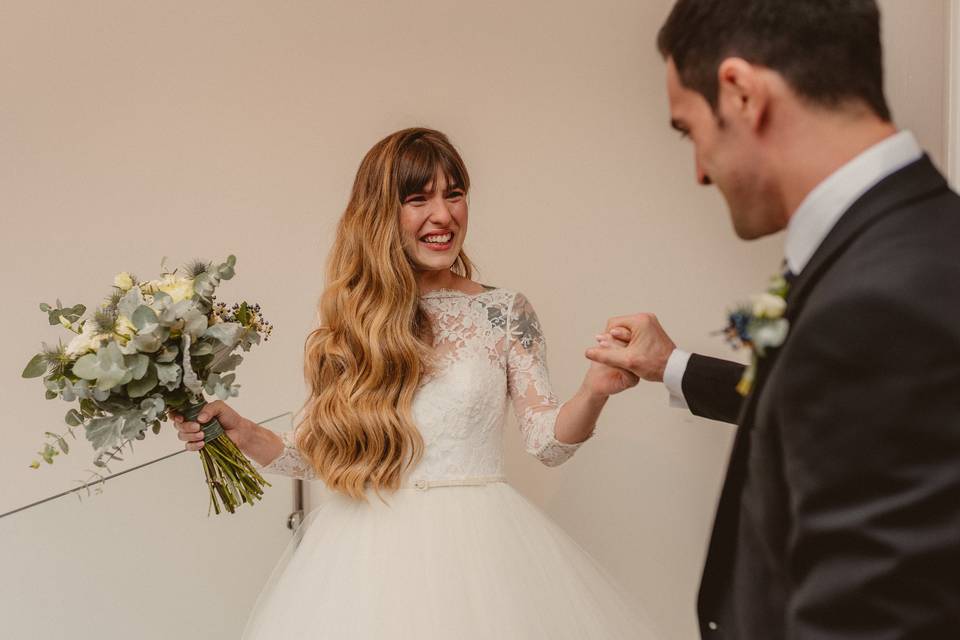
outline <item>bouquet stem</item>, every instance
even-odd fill
[[[226,434],[217,419],[201,424],[205,436],[203,448],[199,451],[209,490],[211,507],[216,514],[221,514],[221,509],[225,509],[230,513],[234,513],[239,504],[246,503],[252,505],[262,497],[264,486],[271,486],[252,466],[246,457]],[[199,403],[184,407],[182,414],[188,421],[195,421],[206,403]]]

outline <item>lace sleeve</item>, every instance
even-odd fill
[[[581,444],[562,444],[555,438],[555,427],[561,406],[551,388],[546,362],[546,345],[537,316],[531,304],[522,294],[516,294],[510,311],[507,335],[507,367],[509,392],[525,443],[526,450],[548,466],[556,466],[568,460]]]
[[[279,434],[284,444],[284,448],[277,458],[266,465],[260,465],[253,460],[249,460],[253,467],[262,473],[265,473],[288,476],[305,480],[315,480],[315,473],[309,462],[305,459],[297,448],[293,438],[293,431],[287,431]]]

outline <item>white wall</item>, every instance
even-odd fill
[[[485,282],[525,291],[538,309],[547,333],[555,387],[564,396],[575,390],[585,367],[581,353],[610,314],[655,310],[678,342],[691,350],[728,355],[715,335],[727,306],[761,287],[781,261],[780,238],[747,245],[734,239],[720,196],[694,185],[691,149],[668,129],[661,63],[652,41],[671,4],[670,0],[512,1],[325,2],[79,3],[14,0],[0,7],[0,251],[8,340],[0,341],[0,393],[5,441],[0,453],[0,512],[71,485],[90,463],[83,447],[38,472],[25,468],[46,429],[58,427],[67,406],[43,401],[39,385],[18,376],[40,340],[55,337],[35,304],[59,298],[95,302],[120,268],[150,276],[166,254],[173,263],[238,254],[238,276],[222,293],[259,300],[276,327],[275,338],[252,354],[240,374],[244,387],[234,406],[252,418],[272,415],[302,402],[301,348],[311,323],[330,237],[361,156],[382,134],[419,123],[442,129],[459,145],[473,176],[470,249]],[[95,638],[235,638],[245,612],[288,536],[281,523],[288,509],[289,482],[280,479],[264,504],[233,518],[208,519],[197,460],[183,456],[108,484],[106,494],[79,504],[73,499],[0,521],[0,619],[5,636]],[[511,433],[508,468],[515,484],[603,562],[672,639],[695,637],[693,605],[700,567],[732,431],[668,408],[662,388],[646,385],[612,403],[595,440],[562,468],[548,471],[522,455]],[[915,131],[937,162],[944,163],[944,48],[945,0],[916,4],[886,0],[890,98],[899,122]],[[178,448],[171,432],[141,443],[132,463]],[[216,615],[206,615],[197,603],[213,597]]]
[[[949,5],[948,35],[949,41],[948,47],[947,82],[948,92],[946,98],[948,127],[947,128],[947,138],[948,174],[954,189],[960,188],[960,0],[950,0]]]

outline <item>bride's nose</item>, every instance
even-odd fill
[[[440,227],[444,227],[452,220],[452,216],[448,204],[444,198],[437,198],[431,205],[429,216],[429,221]]]

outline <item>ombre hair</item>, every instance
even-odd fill
[[[328,265],[327,282],[319,304],[319,326],[306,338],[304,371],[310,392],[295,433],[297,446],[329,488],[363,500],[367,489],[394,490],[400,487],[406,471],[421,459],[425,442],[412,419],[412,400],[426,369],[432,340],[428,321],[420,306],[414,265],[405,250],[399,222],[401,204],[408,195],[423,192],[441,172],[450,186],[469,191],[469,175],[459,154],[444,134],[430,129],[416,128],[401,130],[379,141],[364,157],[357,172],[348,205],[339,222]],[[462,251],[451,270],[470,279],[473,265]]]

